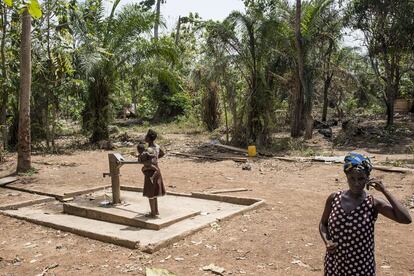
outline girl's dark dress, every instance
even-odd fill
[[[328,231],[330,239],[334,242],[338,244],[336,252],[332,253],[327,252],[325,259],[325,276],[342,276],[349,275],[356,276],[360,275],[369,276],[375,276],[374,235],[374,226],[377,216],[373,203],[374,201],[371,195],[367,196],[362,203],[349,213],[345,212],[341,204],[341,196],[343,192],[338,192],[334,197],[332,204],[332,210],[329,216],[328,223]]]
[[[160,149],[158,145],[156,145],[153,147],[155,154],[156,162],[152,163],[157,169],[158,170],[150,169],[145,169],[144,167],[142,171],[144,175],[144,183],[143,196],[150,198],[154,198],[162,196],[164,196],[166,193],[165,187],[163,183],[162,176],[160,170],[158,166],[158,158]]]

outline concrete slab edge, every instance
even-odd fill
[[[147,222],[144,222],[128,218],[123,218],[119,216],[86,207],[69,204],[63,204],[63,209],[65,214],[96,220],[117,224],[139,228],[155,230],[160,230],[162,226]]]
[[[218,201],[242,205],[251,205],[256,203],[257,202],[263,201],[263,200],[259,198],[241,197],[232,196],[216,194],[203,193],[199,192],[193,192],[190,194],[186,193],[172,192],[167,192],[167,195],[172,195],[177,196],[197,198],[202,199]],[[142,192],[143,188],[138,187],[126,186],[121,186],[121,190],[137,192]]]
[[[217,221],[223,221],[228,220],[235,217],[246,213],[254,209],[256,209],[264,206],[266,202],[264,201],[266,200],[261,200],[249,206],[247,206],[240,210],[236,212],[229,215],[217,218]]]
[[[48,197],[46,198],[37,199],[33,200],[29,200],[15,203],[0,205],[0,210],[18,209],[19,208],[26,207],[32,205],[44,203],[53,201],[56,199],[52,197]]]
[[[58,195],[44,192],[33,190],[17,187],[9,186],[5,186],[5,188],[22,192],[24,192],[32,194],[45,196],[52,197],[56,199],[59,199],[57,198],[62,196],[60,195]]]
[[[0,178],[0,187],[5,187],[5,186],[18,180],[16,177],[2,177],[4,178]]]
[[[46,222],[35,219],[17,215],[8,213],[7,211],[0,211],[0,215],[1,214],[14,218],[23,220],[32,223],[43,226],[49,227],[54,229],[72,233],[81,236],[92,239],[125,247],[131,249],[135,249],[139,248],[139,242],[129,241],[130,240],[121,239],[110,236],[95,233],[61,225],[49,222]]]
[[[63,198],[69,197],[73,197],[76,196],[90,193],[102,190],[107,189],[111,187],[111,185],[107,185],[103,186],[99,186],[92,188],[84,190],[76,191],[74,192],[64,193]]]
[[[144,247],[140,247],[140,250],[146,253],[152,254],[153,253],[161,249],[181,240],[202,230],[208,227],[209,227],[212,222],[208,222],[195,228],[188,231],[182,233],[174,237],[160,242],[155,244],[150,244]],[[216,219],[215,221],[219,221],[217,222],[228,220],[239,215],[260,207],[264,205],[265,201],[264,200],[260,200],[252,205],[244,208],[232,214],[221,217]]]
[[[121,186],[121,190],[136,192],[142,192],[143,190],[144,189],[140,187],[126,186]],[[172,192],[168,191],[167,190],[166,194],[169,195],[185,197],[192,197],[192,195],[187,193]]]
[[[261,201],[261,199],[251,198],[239,197],[223,195],[211,194],[206,193],[192,192],[191,195],[192,197],[197,198],[203,199],[210,200],[225,202],[234,204],[245,205],[251,205],[257,202]]]
[[[66,198],[89,193],[94,192],[105,189],[110,187],[112,186],[109,185],[105,186],[101,186],[88,189],[68,193],[60,194],[56,194],[39,191],[37,190],[33,190],[24,188],[9,186],[5,186],[5,188],[22,192],[26,192],[32,194],[41,195],[45,196],[52,197],[60,201]]]
[[[199,226],[195,228],[182,233],[178,235],[155,244],[149,244],[143,247],[138,248],[143,252],[151,254],[154,253],[162,248],[164,248],[187,237],[201,231],[201,230],[210,226],[211,222],[210,223],[206,223]]]

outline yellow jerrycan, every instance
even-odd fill
[[[255,145],[252,145],[248,146],[248,156],[251,157],[255,157],[257,154],[256,147]]]

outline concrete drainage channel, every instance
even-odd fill
[[[148,212],[148,200],[142,196],[142,189],[134,187],[128,187],[122,186],[121,204],[105,206],[100,207],[100,203],[112,195],[104,189],[92,192],[86,190],[86,193],[78,192],[67,202],[62,202],[49,197],[38,198],[19,204],[0,205],[3,214],[37,224],[69,232],[93,239],[143,251],[152,253],[202,229],[217,221],[224,220],[259,207],[264,204],[264,200],[252,198],[237,197],[202,193],[183,194],[179,193],[170,193],[159,199],[160,216],[154,219],[148,218],[143,215]]]

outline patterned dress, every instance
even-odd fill
[[[329,238],[334,242],[338,244],[337,249],[334,253],[327,252],[325,258],[325,276],[345,276],[349,275],[356,276],[362,275],[367,276],[375,276],[374,235],[374,225],[377,218],[377,214],[374,207],[372,195],[367,196],[362,203],[349,213],[346,213],[341,204],[341,197],[344,192],[338,192],[334,197],[332,204],[332,210],[329,216],[328,223],[328,230]]]

